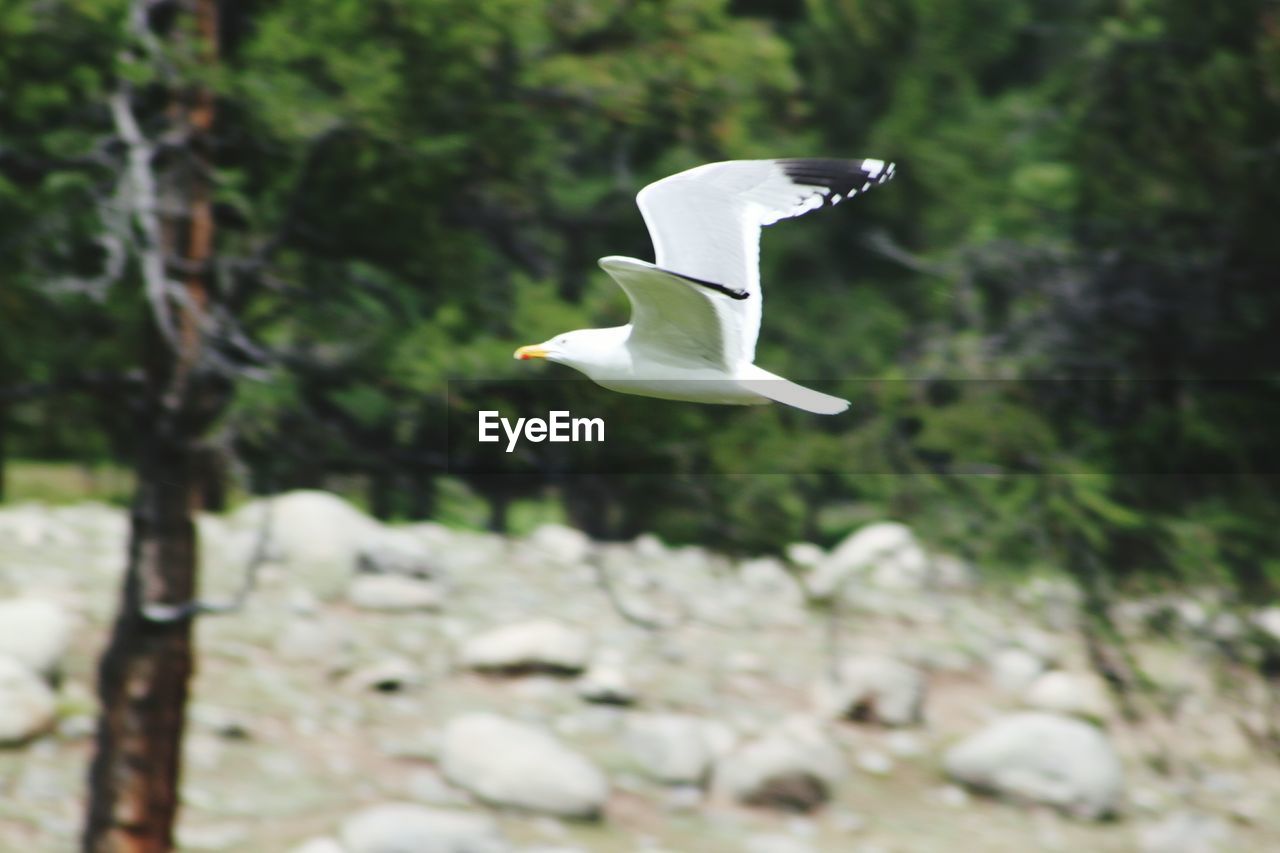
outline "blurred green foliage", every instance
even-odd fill
[[[244,340],[226,356],[245,369],[212,440],[235,453],[255,490],[321,485],[336,474],[366,478],[375,512],[478,523],[477,494],[496,524],[565,517],[604,537],[652,530],[667,538],[758,552],[806,538],[828,543],[870,517],[902,517],[939,545],[992,567],[1072,566],[1082,549],[1117,577],[1218,579],[1254,594],[1280,581],[1275,436],[1280,350],[1270,339],[1280,306],[1280,18],[1261,0],[1206,6],[1186,0],[1064,4],[1033,0],[811,0],[805,3],[564,0],[339,0],[327,2],[224,3],[215,152],[220,296]],[[535,466],[462,482],[441,477],[449,379],[555,376],[512,364],[511,349],[573,327],[625,322],[626,301],[593,265],[602,254],[651,254],[633,196],[648,180],[715,159],[811,155],[895,159],[900,177],[849,206],[767,230],[762,254],[768,302],[758,362],[794,379],[863,379],[852,413],[826,422],[779,409],[728,423],[696,406],[653,405],[647,417],[690,438],[654,451],[684,467],[676,476],[562,475]],[[209,74],[169,67],[130,34],[124,0],[0,1],[0,387],[29,389],[0,399],[10,455],[128,461],[134,438],[125,392],[31,393],[77,373],[126,371],[136,365],[143,324],[133,263],[116,266],[109,225],[123,160],[105,102],[123,79],[161,106],[165,74]],[[610,395],[583,384],[584,407],[609,419]],[[740,477],[745,456],[761,471],[803,471]]]

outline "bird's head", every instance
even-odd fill
[[[515,351],[514,356],[517,360],[544,359],[581,369],[608,361],[625,337],[621,328],[583,329],[562,333],[543,343],[521,347]]]

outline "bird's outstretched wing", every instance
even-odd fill
[[[726,331],[725,352],[730,365],[753,362],[762,308],[759,274],[759,239],[761,227],[847,199],[893,177],[894,164],[872,159],[852,160],[798,159],[727,161],[700,166],[650,184],[638,194],[637,201],[654,245],[657,267],[748,294],[747,298],[722,306],[721,315],[730,310],[736,316],[722,323]]]
[[[704,281],[677,274],[633,258],[611,256],[600,259],[599,264],[618,284],[627,295],[632,306],[630,346],[642,353],[646,361],[656,365],[666,363],[682,369],[703,367],[724,372],[734,366],[726,346],[734,338],[737,315],[731,305],[748,297],[712,282]]]

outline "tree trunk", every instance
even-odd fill
[[[153,265],[180,258],[183,298],[172,299],[163,283],[159,295],[149,301],[151,324],[143,352],[147,378],[138,435],[137,489],[132,512],[129,559],[120,608],[107,649],[100,663],[98,688],[102,707],[89,779],[89,806],[82,847],[92,853],[159,853],[173,849],[178,804],[182,738],[193,656],[190,605],[197,591],[197,546],[193,510],[200,504],[198,458],[201,437],[227,399],[225,381],[209,371],[203,361],[214,231],[208,150],[215,105],[214,95],[205,85],[178,86],[171,92],[166,116],[185,140],[185,156],[169,158],[162,174],[154,174],[153,150],[141,134],[127,94],[113,105],[121,136],[135,158],[134,168],[153,176],[158,198],[135,201],[137,216],[148,215],[149,204],[163,211],[152,243],[141,250]],[[203,65],[213,65],[217,52],[218,8],[216,0],[195,0],[178,8],[193,21],[176,20],[162,36]],[[135,7],[135,26],[150,28],[145,6]],[[163,614],[163,605],[172,605],[177,613]]]
[[[203,443],[197,450],[195,457],[195,483],[194,488],[200,500],[196,508],[207,512],[218,513],[225,511],[227,503],[227,462],[225,452],[219,447]]]
[[[109,645],[100,663],[98,687],[103,709],[99,724],[96,753],[90,772],[91,801],[83,848],[94,853],[148,853],[171,850],[177,806],[182,731],[193,657],[190,619],[159,623],[145,618],[142,608],[147,603],[180,604],[191,600],[196,590],[196,538],[188,504],[191,492],[189,451],[178,441],[147,442],[139,466],[139,486],[132,513],[132,530],[127,572],[121,605]]]

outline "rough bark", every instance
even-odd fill
[[[196,596],[198,563],[194,512],[200,501],[199,451],[202,434],[222,404],[224,387],[204,366],[205,333],[214,235],[208,145],[216,105],[213,93],[203,86],[174,86],[167,114],[170,123],[185,132],[186,150],[160,168],[133,112],[128,90],[122,89],[111,101],[114,119],[129,156],[128,182],[137,229],[150,237],[135,246],[145,278],[151,331],[143,355],[146,375],[138,444],[137,489],[132,512],[129,558],[120,609],[99,668],[99,693],[102,707],[89,782],[89,806],[82,847],[94,853],[155,853],[172,850],[179,800],[182,739],[193,657],[191,611],[185,607]],[[176,23],[168,36],[206,65],[216,61],[217,0],[195,0],[181,9],[193,17],[194,29]],[[134,27],[148,28],[145,2],[134,6]],[[173,283],[164,258],[176,258],[182,281]]]
[[[133,509],[129,561],[121,605],[109,645],[100,664],[98,688],[102,704],[95,757],[90,772],[90,808],[83,847],[96,853],[149,853],[173,849],[173,829],[179,802],[178,787],[182,730],[193,658],[190,619],[167,622],[152,621],[144,614],[145,605],[159,603],[179,604],[190,600],[195,590],[196,540],[188,503],[191,490],[189,451],[172,436],[146,443],[140,464],[138,493]]]
[[[213,513],[220,513],[226,510],[227,502],[227,469],[228,465],[226,455],[222,448],[206,444],[198,448],[196,459],[195,488],[199,499],[198,508]]]

